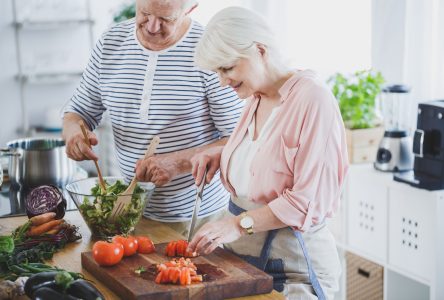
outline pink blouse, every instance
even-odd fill
[[[310,70],[296,72],[279,90],[281,97],[281,107],[270,132],[265,141],[258,149],[253,159],[249,170],[251,177],[248,198],[253,202],[267,204],[273,212],[282,222],[299,230],[303,231],[331,216],[338,209],[341,189],[348,167],[348,158],[344,126],[336,100],[327,86]],[[259,102],[259,97],[250,97],[246,102],[243,113],[236,127],[223,150],[221,161],[221,168],[222,181],[227,189],[235,196],[236,192],[228,180],[227,172],[230,158],[233,152],[243,139]]]

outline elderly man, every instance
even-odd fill
[[[139,181],[150,181],[156,184],[156,189],[144,213],[146,217],[163,222],[182,234],[187,234],[189,221],[194,207],[195,188],[191,170],[190,158],[199,151],[225,144],[241,113],[242,105],[231,87],[223,88],[219,85],[217,74],[197,68],[193,60],[195,47],[203,32],[203,27],[188,16],[197,5],[195,1],[185,0],[136,0],[136,18],[117,24],[101,36],[94,49],[79,86],[64,111],[63,136],[66,141],[68,156],[74,160],[99,159],[84,141],[78,122],[83,119],[91,131],[87,133],[92,146],[99,143],[94,131],[106,110],[110,114],[119,168],[128,181],[136,174]],[[209,220],[218,218],[230,198],[216,173],[214,180],[206,186],[200,210],[198,227]],[[153,136],[159,136],[161,140],[154,157],[140,160]]]

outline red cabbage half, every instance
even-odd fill
[[[56,219],[60,219],[64,216],[67,204],[66,200],[63,196],[62,192],[56,187],[52,185],[42,185],[31,190],[31,191],[27,196],[25,205],[27,214],[29,218],[38,215],[49,212],[56,212]]]

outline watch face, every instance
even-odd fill
[[[242,228],[249,228],[253,226],[254,222],[252,218],[253,217],[247,216],[246,216],[240,220],[240,224]]]

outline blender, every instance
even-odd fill
[[[397,84],[384,87],[380,97],[380,108],[382,112],[384,123],[384,135],[379,145],[376,160],[374,164],[375,169],[382,171],[393,172],[410,171],[413,167],[412,141],[409,132],[408,127],[410,107],[409,87],[404,85]]]

